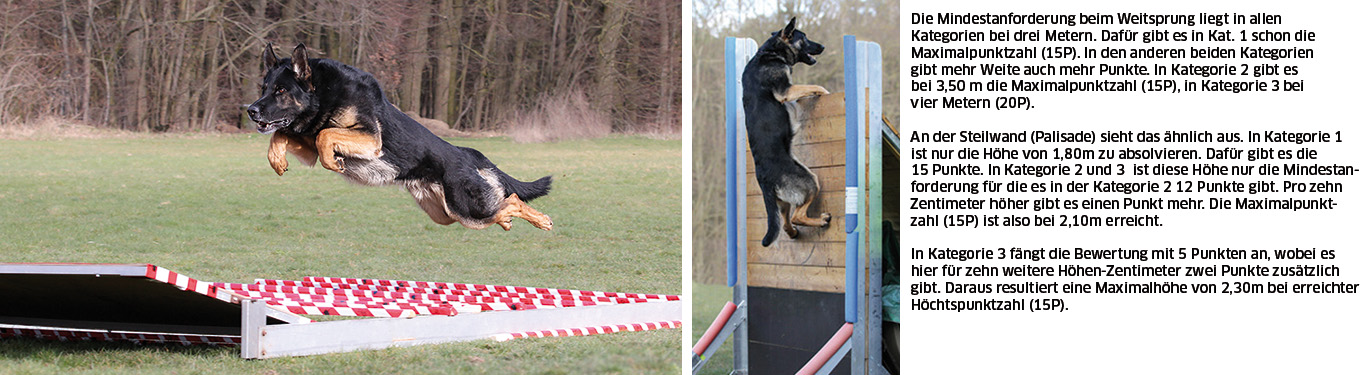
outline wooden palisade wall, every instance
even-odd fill
[[[782,232],[769,247],[760,246],[760,241],[766,230],[766,214],[754,173],[754,162],[747,147],[746,203],[747,213],[748,285],[753,286],[837,293],[844,293],[845,276],[844,272],[846,239],[844,213],[845,131],[844,94],[835,93],[801,99],[797,102],[804,110],[800,120],[805,123],[795,136],[793,155],[816,174],[820,183],[820,195],[808,214],[815,217],[826,211],[832,218],[830,226],[823,228],[797,226],[801,235],[795,241]]]

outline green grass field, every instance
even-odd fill
[[[706,284],[694,282],[692,286],[692,297],[691,304],[693,313],[692,320],[692,331],[689,342],[695,343],[710,326],[724,304],[732,299],[732,289],[723,285]],[[729,337],[717,350],[704,366],[698,375],[725,375],[731,372],[734,358],[732,344],[733,340]]]
[[[320,167],[306,168],[291,157],[291,170],[277,177],[265,161],[266,135],[224,135],[42,140],[0,140],[0,262],[153,263],[203,281],[250,282],[256,278],[297,279],[306,276],[385,278],[673,294],[681,294],[681,199],[680,142],[623,137],[544,144],[514,144],[505,138],[453,139],[456,144],[479,149],[509,174],[526,181],[548,174],[555,176],[552,193],[530,204],[554,218],[556,230],[546,233],[519,219],[510,233],[495,227],[479,231],[433,224],[401,187],[359,187]],[[679,373],[680,329],[583,337],[470,342],[408,348],[255,361],[238,360],[236,348],[217,348],[97,343],[62,343],[24,339],[0,340],[0,373],[315,373]]]

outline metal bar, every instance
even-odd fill
[[[852,341],[847,341],[837,352],[832,358],[833,359],[828,361],[815,373],[818,375],[825,375],[830,374],[839,363],[841,358],[845,357],[848,352],[852,349]]]
[[[241,329],[240,356],[245,359],[254,359],[265,358],[265,354],[262,350],[262,339],[265,335],[266,319],[266,305],[265,301],[249,300],[243,300],[240,304],[242,308]]]
[[[717,338],[723,327],[733,316],[737,306],[729,300],[720,311],[714,321],[707,329],[699,339],[696,345],[692,348],[692,352],[696,355],[701,355],[706,348],[711,345],[713,341]]]
[[[682,301],[670,301],[638,304],[612,305],[512,312],[490,312],[466,315],[446,316],[423,316],[412,318],[386,318],[331,321],[292,325],[275,325],[260,327],[260,336],[246,336],[251,332],[244,328],[244,348],[256,340],[258,358],[308,355],[448,342],[488,339],[500,334],[594,326],[680,320],[682,316]]]
[[[854,118],[854,123],[848,123],[847,141],[856,145],[854,155],[847,154],[848,161],[854,159],[853,168],[857,177],[857,189],[856,205],[858,217],[862,218],[855,232],[850,235],[855,241],[856,245],[848,250],[846,274],[847,321],[853,324],[853,336],[851,340],[851,366],[850,370],[852,374],[866,374],[868,329],[869,322],[866,318],[866,306],[861,301],[867,302],[868,290],[866,279],[867,251],[873,250],[868,247],[869,227],[872,223],[868,220],[871,207],[867,206],[868,178],[867,149],[865,140],[867,123],[869,118],[869,105],[872,99],[869,87],[870,75],[866,65],[867,61],[864,52],[867,42],[858,41],[852,36],[846,36],[853,46],[853,51],[845,56],[845,64],[853,69],[854,87],[847,87],[848,91],[854,91],[857,101],[846,103],[847,119]],[[851,314],[855,317],[850,321]]]
[[[858,294],[856,289],[859,280],[858,275],[859,264],[857,255],[859,251],[859,198],[860,194],[859,169],[859,145],[858,134],[859,112],[852,109],[859,108],[861,99],[859,86],[856,51],[856,40],[854,36],[848,35],[843,37],[845,94],[846,138],[845,175],[845,218],[847,238],[846,242],[845,283],[845,321],[851,323],[858,322],[857,306]]]
[[[728,318],[718,334],[708,345],[703,351],[695,356],[693,366],[692,372],[696,374],[720,347],[725,342],[728,337],[733,337],[738,328],[746,322],[746,316],[735,312],[745,307],[745,302],[737,306],[737,310],[733,311]],[[738,345],[737,340],[733,339],[733,346]]]
[[[737,247],[740,240],[737,231],[737,195],[734,189],[737,185],[737,143],[739,139],[737,131],[739,110],[734,106],[739,100],[739,73],[736,66],[738,37],[727,37],[725,48],[725,84],[726,96],[725,151],[726,165],[725,176],[727,193],[725,197],[726,201],[727,221],[726,225],[727,247],[726,253],[727,261],[727,287],[734,287],[737,282]]]
[[[881,46],[872,42],[861,42],[862,68],[866,71],[865,80],[868,86],[866,127],[864,127],[868,140],[866,144],[867,172],[867,231],[866,274],[867,295],[864,315],[866,339],[857,345],[864,347],[863,357],[868,365],[864,373],[878,374],[887,372],[882,365],[883,346],[882,339],[883,306],[882,302],[883,246],[883,151],[882,130],[885,126],[882,121],[882,65]]]
[[[810,375],[820,373],[829,373],[831,368],[841,361],[845,351],[850,347],[855,326],[851,323],[844,323],[833,335],[829,341],[796,373],[800,375]],[[821,372],[821,369],[826,369],[826,372]]]
[[[0,274],[59,274],[82,275],[103,275],[135,277],[145,276],[148,264],[79,264],[57,263],[0,263]]]
[[[733,334],[733,375],[743,375],[749,373],[748,302],[748,259],[746,214],[747,206],[745,198],[747,185],[744,177],[748,169],[744,155],[747,132],[744,126],[745,114],[740,95],[737,95],[733,101],[729,101],[729,111],[735,114],[737,121],[735,128],[735,137],[728,140],[737,150],[736,158],[728,160],[728,164],[734,166],[738,178],[728,185],[728,196],[736,200],[736,212],[729,215],[728,220],[735,223],[737,240],[733,242],[736,254],[735,270],[736,278],[733,288],[733,301],[738,304],[737,312],[742,318],[739,325]],[[741,74],[750,57],[756,53],[758,46],[754,40],[740,37],[737,41],[735,59],[727,62],[737,74],[728,78],[728,85],[734,85],[739,94]]]

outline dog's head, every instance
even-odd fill
[[[800,30],[796,30],[796,16],[789,21],[783,30],[772,33],[771,39],[786,46],[792,51],[795,56],[794,62],[801,62],[809,65],[813,65],[817,62],[813,56],[821,54],[824,50],[824,46],[816,42],[807,39],[806,34]]]
[[[317,103],[312,82],[312,72],[308,62],[306,47],[301,43],[294,50],[291,57],[283,59],[276,57],[272,46],[268,43],[262,56],[263,69],[266,73],[261,83],[262,97],[246,107],[249,118],[257,124],[257,130],[262,133],[270,133],[293,124],[299,120],[308,118],[316,111]]]

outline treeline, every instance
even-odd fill
[[[503,129],[509,120],[558,97],[583,95],[593,111],[605,115],[614,131],[678,132],[680,113],[680,1],[600,0],[469,1],[465,0],[380,1],[264,0],[195,0],[163,1],[81,0],[43,1],[11,0],[0,2],[0,125],[22,123],[46,116],[57,116],[99,126],[144,131],[205,130],[249,125],[240,107],[259,97],[260,55],[267,41],[275,44],[282,57],[298,42],[308,44],[312,56],[330,58],[362,68],[378,77],[390,100],[405,111],[446,122],[453,129],[481,131]]]
[[[767,1],[745,0],[695,0],[692,14],[693,36],[692,60],[693,114],[693,233],[694,281],[719,284],[725,277],[725,234],[724,127],[725,123],[724,38],[731,36],[751,38],[762,44],[775,31],[780,30],[791,17],[798,17],[798,27],[809,39],[823,44],[827,49],[814,66],[799,65],[792,70],[795,83],[820,85],[834,92],[843,92],[842,35],[855,35],[858,39],[880,43],[883,56],[884,115],[897,125],[898,105],[898,86],[898,0],[789,0]]]

